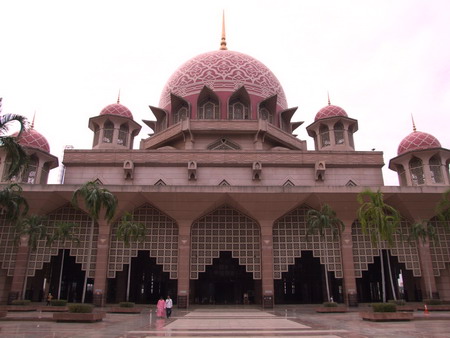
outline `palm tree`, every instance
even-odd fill
[[[6,153],[6,157],[9,163],[5,177],[7,181],[21,172],[20,171],[28,164],[28,156],[22,146],[17,141],[21,134],[28,126],[26,118],[20,115],[12,114],[5,114],[0,116],[0,148],[4,149]],[[10,127],[14,124],[14,122],[18,123],[20,127],[18,134],[15,136],[8,135]]]
[[[449,226],[448,222],[450,222],[450,189],[446,191],[445,191],[437,205],[436,210],[438,216],[441,221],[445,222],[446,227],[448,228]]]
[[[334,239],[340,236],[345,227],[344,223],[336,216],[336,212],[327,204],[323,204],[319,210],[310,209],[307,213],[307,226],[308,224],[307,236],[312,235],[318,233],[321,239],[320,242],[321,250],[322,252],[323,238],[324,240],[327,229],[331,230]],[[324,268],[326,285],[327,295],[328,301],[331,301],[329,286],[328,273],[327,267],[325,263]],[[327,261],[328,261],[328,256],[326,257]]]
[[[49,238],[49,245],[56,241],[61,241],[64,246],[66,241],[70,241],[78,243],[80,242],[78,238],[74,235],[74,229],[77,225],[76,223],[68,222],[59,222],[55,224],[56,228],[53,234]],[[58,287],[57,299],[60,299],[61,293],[61,286],[64,267],[64,262],[66,249],[64,247],[63,251],[59,276]]]
[[[38,242],[40,240],[47,239],[47,229],[44,223],[46,218],[44,216],[36,215],[30,215],[18,221],[16,225],[16,232],[19,238],[22,236],[26,236],[28,239],[28,256],[26,264],[24,287],[23,288],[22,297],[25,297],[25,293],[27,285],[28,266],[31,254],[32,251],[36,251]]]
[[[138,222],[134,222],[132,213],[126,212],[122,217],[117,228],[116,233],[116,237],[124,242],[128,248],[131,240],[141,242],[145,240],[146,231],[145,224]],[[131,260],[128,268],[127,285],[126,301],[129,301],[130,282],[131,270]]]
[[[29,207],[26,199],[21,195],[23,191],[21,185],[15,184],[10,184],[0,191],[0,208],[2,212],[5,212],[6,219],[12,222],[16,222],[20,217],[24,217],[27,213],[29,209]]]
[[[84,281],[82,297],[82,301],[84,304],[87,281],[90,270],[93,237],[95,224],[98,220],[100,216],[100,212],[104,209],[105,210],[104,217],[108,222],[112,220],[116,211],[117,205],[117,198],[108,190],[101,187],[97,181],[89,181],[78,189],[74,191],[72,198],[72,204],[76,207],[78,207],[78,199],[81,198],[88,213],[92,220],[90,232],[87,262],[87,267]]]
[[[387,242],[389,246],[393,244],[393,237],[400,223],[401,218],[399,212],[393,207],[385,203],[384,204],[383,195],[380,191],[374,192],[370,190],[365,190],[358,195],[357,199],[360,204],[360,206],[357,212],[359,222],[361,224],[363,233],[370,236],[372,244],[377,246],[379,251],[381,263],[382,292],[383,302],[386,302],[386,291],[383,252],[380,245],[382,240]],[[390,272],[391,285],[394,299],[396,299],[396,295],[393,284],[392,275]],[[390,271],[389,248],[387,251],[388,266]]]

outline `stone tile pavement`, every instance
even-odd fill
[[[52,314],[44,312],[8,313],[7,317],[0,321],[0,337],[21,338],[42,338],[53,337],[58,338],[99,337],[130,338],[157,337],[313,337],[336,337],[351,338],[374,337],[434,337],[439,338],[450,337],[450,312],[431,312],[427,314],[417,310],[414,314],[415,319],[410,322],[389,322],[377,323],[364,321],[358,316],[363,307],[351,308],[349,312],[336,314],[320,314],[315,312],[313,305],[299,305],[297,306],[278,306],[271,310],[265,311],[257,307],[232,306],[222,307],[192,307],[187,311],[174,309],[173,317],[169,319],[156,318],[154,310],[148,308],[138,315],[108,313],[102,322],[92,323],[57,323],[51,320]]]

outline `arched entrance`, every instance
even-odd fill
[[[259,225],[252,219],[231,207],[224,205],[196,221],[193,225],[191,231],[191,243],[190,276],[191,281],[190,304],[238,304],[261,303],[261,269],[260,230]]]
[[[253,279],[252,274],[245,271],[245,266],[239,265],[238,259],[233,258],[231,251],[220,252],[219,258],[214,259],[212,265],[206,267],[206,271],[199,274],[199,279],[192,281],[191,291],[193,292],[194,303],[199,304],[248,304],[255,303],[255,282]]]

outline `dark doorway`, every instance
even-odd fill
[[[420,285],[420,279],[413,276],[412,271],[406,269],[404,264],[398,262],[398,257],[390,255],[388,250],[383,250],[384,265],[386,294],[386,300],[394,299],[392,288],[389,275],[388,257],[391,265],[392,278],[394,286],[394,291],[397,299],[403,299],[407,301],[422,301],[422,293]],[[358,302],[366,303],[367,302],[380,302],[382,299],[381,258],[378,256],[374,258],[374,263],[368,265],[368,271],[363,271],[362,278],[357,279]]]
[[[156,304],[159,298],[170,295],[176,303],[177,286],[177,281],[169,278],[169,272],[163,272],[162,266],[157,264],[155,258],[149,256],[149,251],[139,251],[138,256],[131,259],[131,263],[129,297],[129,301],[141,304]],[[108,279],[108,294],[107,301],[111,303],[121,302],[126,300],[128,280],[128,273],[129,265],[124,265],[124,270],[116,273],[116,279]]]
[[[239,264],[239,259],[233,258],[231,252],[225,251],[220,253],[220,257],[213,260],[213,265],[207,266],[205,272],[199,274],[199,280],[191,280],[191,302],[195,304],[254,304],[259,301],[255,295],[255,284],[252,273],[246,272],[246,267]]]
[[[320,259],[313,257],[312,251],[302,251],[302,258],[295,258],[295,264],[288,267],[288,271],[282,274],[282,278],[274,281],[275,295],[275,303],[280,304],[308,304],[321,303],[327,300],[327,297],[324,266],[320,264]],[[329,280],[330,294],[334,301],[342,302],[342,279],[335,279],[333,273],[327,271]]]
[[[53,299],[57,299],[59,293],[60,299],[64,299],[70,302],[81,302],[84,279],[85,272],[81,270],[81,264],[76,263],[76,258],[69,255],[69,250],[60,249],[57,256],[52,256],[50,263],[44,263],[43,269],[36,271],[34,278],[28,278],[27,285],[26,298],[35,301],[44,301],[48,292],[52,293]],[[87,303],[92,301],[93,279],[88,279],[87,291],[85,299]],[[60,275],[61,277],[61,286],[60,283]]]

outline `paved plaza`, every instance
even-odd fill
[[[317,314],[312,305],[300,306],[279,306],[272,310],[265,310],[255,307],[200,307],[192,308],[188,311],[175,309],[172,319],[156,318],[154,309],[148,308],[138,315],[108,313],[102,322],[92,323],[57,323],[51,320],[52,314],[46,312],[8,313],[7,317],[0,321],[0,337],[23,338],[46,337],[103,337],[130,338],[153,337],[297,337],[346,337],[350,338],[371,337],[450,337],[450,312],[432,312],[425,314],[420,311],[414,311],[414,320],[410,322],[390,322],[376,323],[361,320],[359,313],[364,307],[352,309],[348,313],[332,314]]]

